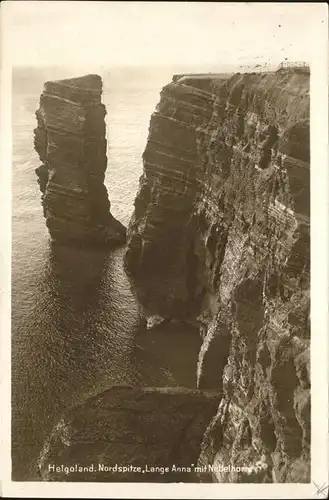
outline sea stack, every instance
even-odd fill
[[[102,81],[99,75],[87,75],[82,77],[46,82],[40,98],[40,105],[36,115],[38,125],[34,132],[34,145],[42,164],[36,170],[42,196],[43,209],[46,222],[52,240],[61,243],[107,245],[125,243],[125,227],[111,215],[107,190],[104,184],[104,180],[107,163],[106,150],[107,146],[105,120],[106,110],[101,101],[102,89]]]

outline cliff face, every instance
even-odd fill
[[[196,463],[200,449],[200,443],[209,421],[216,410],[219,400],[218,394],[180,388],[153,388],[113,387],[98,396],[91,398],[83,405],[77,407],[68,412],[54,429],[42,452],[39,462],[39,471],[43,480],[50,481],[68,480],[73,481],[92,481],[117,482],[124,481],[167,482],[169,478],[174,481],[183,480],[182,475],[178,474],[178,467],[189,467]],[[87,467],[83,474],[75,468],[77,464],[82,467]],[[54,465],[63,464],[67,469],[56,470]],[[191,474],[186,474],[185,481],[191,481]],[[170,469],[165,473],[161,472],[161,467]],[[126,468],[120,471],[115,465]]]
[[[143,158],[144,168],[129,229],[125,263],[145,317],[157,316],[183,320],[198,325],[203,339],[197,370],[199,388],[218,390],[221,395],[220,405],[205,435],[199,460],[200,465],[255,466],[255,474],[248,479],[234,470],[214,473],[212,479],[221,482],[251,481],[272,482],[301,482],[310,480],[309,263],[309,74],[281,71],[273,74],[237,74],[227,80],[197,77],[176,78],[162,89],[160,102],[151,118],[148,139]]]
[[[50,82],[46,82],[40,98],[40,106],[36,113],[38,126],[35,130],[34,145],[42,164],[36,171],[42,195],[42,203],[47,226],[53,240],[64,242],[106,244],[125,242],[125,228],[110,214],[110,204],[104,181],[104,177],[107,165],[106,146],[106,132],[104,118],[106,113],[105,106],[101,103],[102,85],[101,77],[95,75],[88,75],[83,77]]]

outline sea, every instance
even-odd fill
[[[123,268],[124,246],[113,250],[85,249],[81,250],[67,246],[51,245],[42,210],[41,197],[35,171],[41,163],[33,147],[33,131],[36,126],[35,114],[44,82],[51,79],[80,76],[89,72],[58,68],[20,68],[13,72],[12,97],[12,125],[13,139],[12,162],[12,311],[11,344],[12,374],[12,479],[16,481],[39,481],[36,464],[46,438],[65,410],[114,385],[196,387],[196,364],[201,341],[197,331],[185,325],[171,324],[147,331],[142,327],[134,294]],[[155,68],[144,70],[133,68],[102,69],[99,73],[103,79],[103,101],[107,109],[108,167],[105,182],[110,198],[112,214],[126,226],[131,216],[139,178],[142,172],[142,154],[146,144],[150,117],[158,101],[161,88],[171,80],[174,70],[167,68]]]

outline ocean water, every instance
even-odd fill
[[[37,108],[43,82],[48,79],[48,75],[36,74],[31,70],[23,76],[23,72],[14,80],[12,102],[13,146],[12,187],[13,202],[12,214],[12,480],[38,480],[35,464],[45,439],[65,408],[84,401],[87,397],[114,385],[172,385],[195,386],[196,363],[200,342],[197,332],[183,325],[171,325],[146,333],[140,325],[137,305],[122,264],[124,247],[111,251],[79,250],[64,246],[51,245],[42,212],[39,188],[34,170],[40,163],[33,147],[33,130],[36,125],[34,113]],[[126,226],[133,210],[133,203],[142,169],[141,157],[146,143],[150,116],[158,101],[161,88],[170,78],[171,74],[134,74],[132,70],[122,69],[113,76],[105,73],[103,101],[107,108],[108,168],[105,182],[108,189],[112,213]],[[63,77],[75,76],[63,73]]]

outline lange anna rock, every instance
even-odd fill
[[[42,197],[43,211],[51,238],[56,241],[80,244],[101,244],[110,245],[124,243],[126,231],[122,224],[111,215],[107,190],[104,184],[104,180],[107,163],[106,149],[107,147],[105,121],[106,110],[101,101],[102,89],[102,79],[97,75],[87,75],[82,77],[45,83],[40,99],[40,106],[36,113],[38,125],[35,130],[34,146],[43,164],[36,169]]]

